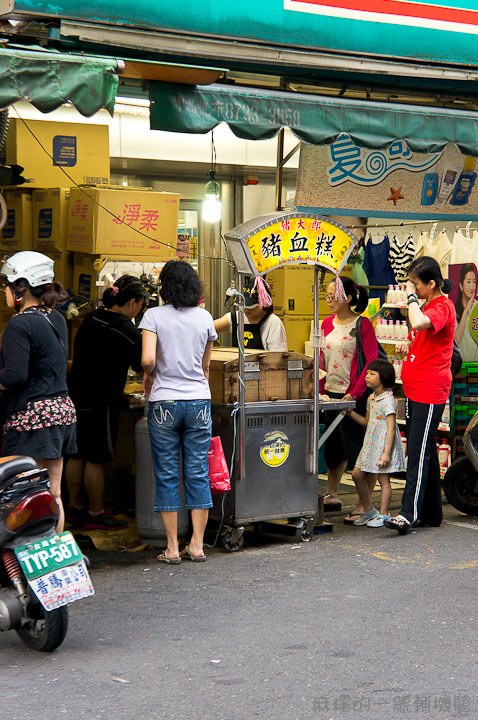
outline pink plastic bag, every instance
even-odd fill
[[[210,488],[213,495],[223,493],[231,490],[230,479],[228,468],[220,436],[211,437],[210,448],[208,453]]]

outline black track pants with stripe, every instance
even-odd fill
[[[442,520],[441,487],[440,472],[436,442],[436,434],[444,409],[444,404],[438,405],[420,403],[407,399],[407,411],[406,430],[408,457],[407,461],[406,484],[402,499],[402,509],[401,514],[413,524],[419,520],[423,524],[439,524]]]

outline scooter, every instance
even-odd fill
[[[449,503],[459,511],[472,516],[478,516],[478,411],[473,417],[466,428],[463,440],[465,457],[461,457],[454,461],[447,470],[444,477],[444,492]]]
[[[15,630],[23,642],[32,649],[49,653],[59,647],[65,638],[68,626],[68,604],[75,600],[94,594],[84,556],[70,532],[56,533],[59,511],[55,498],[51,493],[47,470],[39,468],[32,458],[24,456],[9,456],[0,459],[0,631]]]

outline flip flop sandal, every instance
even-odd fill
[[[331,497],[327,495],[326,497],[325,495],[323,502],[323,506],[324,512],[337,512],[341,511],[342,507],[342,503],[339,501],[326,502],[326,498]]]
[[[343,520],[344,524],[346,524],[353,525],[355,520],[359,517],[360,517],[361,513],[354,514],[350,513],[345,516],[344,516]]]
[[[399,535],[406,535],[412,530],[412,526],[403,516],[399,515],[394,517],[384,520],[384,526],[398,531]]]
[[[170,558],[167,556],[165,551],[163,551],[156,558],[158,562],[163,562],[167,564],[171,564],[176,565],[181,563],[181,557],[175,558]]]
[[[182,558],[190,560],[194,562],[205,562],[207,558],[205,554],[199,556],[197,555],[193,555],[189,549],[188,545],[180,554]]]

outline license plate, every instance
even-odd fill
[[[51,610],[74,601],[94,594],[94,590],[81,552],[72,534],[67,531],[53,537],[16,548],[15,552],[27,580],[30,586],[41,603],[46,610]]]

